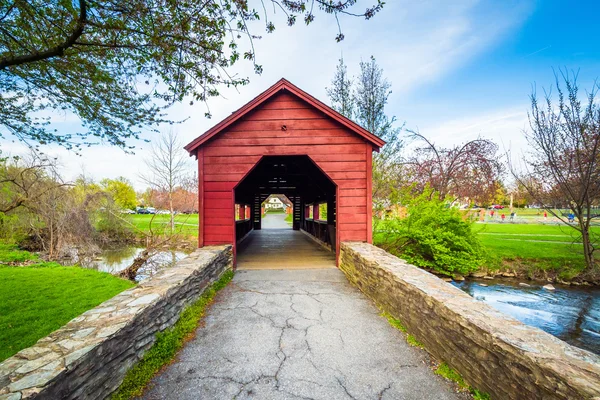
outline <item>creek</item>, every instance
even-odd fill
[[[114,274],[123,270],[131,265],[133,261],[145,248],[136,247],[124,247],[114,249],[104,250],[98,255],[92,258],[85,258],[78,261],[82,267],[94,269]],[[136,277],[136,281],[141,281],[148,278],[162,269],[172,266],[178,261],[186,257],[186,253],[178,251],[165,250],[167,251],[160,251],[150,257],[146,263],[140,268]]]
[[[515,318],[528,325],[537,327],[573,345],[600,355],[600,289],[580,286],[568,286],[554,284],[555,290],[544,289],[541,284],[530,283],[528,287],[520,285],[518,281],[494,280],[468,280],[461,282],[451,283],[479,301],[483,301],[498,310]]]

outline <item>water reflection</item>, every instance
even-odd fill
[[[494,281],[496,280],[452,282],[453,284],[480,301],[484,301],[503,313],[513,316],[525,324],[537,327],[571,344],[600,355],[600,290],[596,289],[555,285],[557,290],[551,291],[543,289],[541,285],[532,285],[528,287],[519,286],[518,282]]]
[[[115,249],[105,250],[97,257],[78,260],[83,267],[111,273],[115,273],[123,270],[131,265],[133,261],[144,249],[133,247],[125,247]],[[136,281],[141,281],[153,275],[161,269],[172,266],[178,261],[186,257],[186,253],[178,251],[160,251],[153,255],[148,260],[138,271]]]

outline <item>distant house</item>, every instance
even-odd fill
[[[287,212],[288,208],[292,208],[292,204],[286,196],[280,195],[270,195],[263,203],[265,210],[281,210]]]

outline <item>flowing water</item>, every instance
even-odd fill
[[[541,284],[533,284],[529,287],[520,286],[518,282],[510,282],[498,280],[470,280],[452,283],[476,299],[487,303],[498,310],[515,318],[528,325],[537,327],[573,345],[600,355],[600,289],[596,288],[555,285],[555,291],[543,289]]]
[[[130,247],[124,247],[115,249],[105,250],[98,256],[91,259],[80,260],[80,264],[84,267],[111,273],[116,273],[121,271],[130,266],[135,258],[144,250],[144,248]],[[171,266],[186,256],[186,253],[178,251],[160,251],[153,255],[148,260],[138,271],[136,278],[138,282],[148,278],[160,270]]]

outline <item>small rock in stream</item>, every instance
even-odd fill
[[[520,284],[519,282],[519,286],[528,287],[532,286],[526,283],[521,282]]]
[[[547,290],[551,290],[551,291],[555,290],[555,287],[553,285],[549,284],[545,285],[542,287]]]

